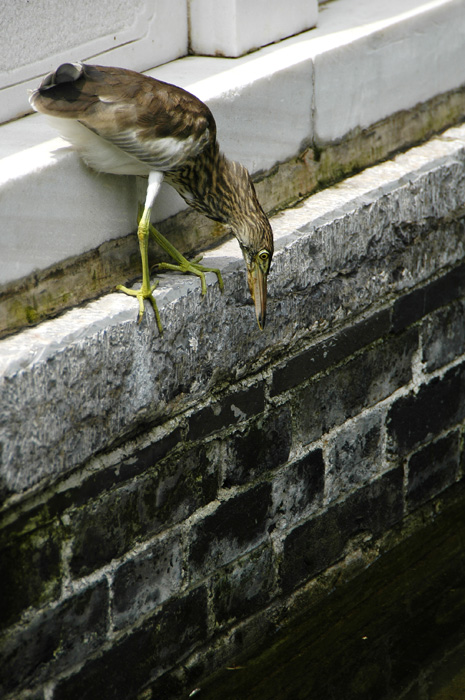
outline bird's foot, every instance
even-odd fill
[[[147,299],[151,304],[155,314],[158,329],[161,336],[163,332],[159,311],[153,294],[153,292],[159,283],[157,281],[154,285],[150,286],[146,289],[143,289],[143,285],[139,290],[130,289],[122,285],[118,285],[116,289],[123,292],[127,295],[137,297],[139,304],[139,310],[138,323],[140,323],[144,314],[144,300]]]
[[[207,288],[205,277],[205,273],[212,272],[216,274],[218,279],[218,283],[221,293],[224,289],[224,285],[220,269],[207,267],[199,264],[202,256],[196,257],[193,261],[189,261],[150,223],[149,231],[155,239],[158,244],[164,250],[175,260],[175,263],[158,263],[156,268],[181,272],[186,274],[190,273],[200,277],[201,283],[201,292],[203,296],[206,294]]]
[[[205,273],[212,272],[216,274],[218,279],[218,283],[221,293],[224,289],[224,285],[221,274],[219,269],[207,267],[199,264],[202,256],[199,256],[192,261],[189,261],[181,255],[178,264],[164,263],[158,263],[156,267],[160,270],[167,270],[178,271],[186,274],[191,273],[199,277],[201,281],[201,293],[203,297],[206,293],[207,289],[205,277]]]

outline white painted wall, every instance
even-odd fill
[[[107,65],[119,65],[137,70],[143,70],[186,54],[188,49],[188,32],[186,0],[133,0],[129,3],[117,0],[28,0],[2,0],[0,7],[0,122],[15,118],[29,111],[26,90],[37,86],[41,76],[56,68],[62,62],[84,60]]]
[[[236,56],[315,26],[318,9],[317,0],[201,0],[79,0],[1,0],[0,5],[0,123],[13,119],[30,112],[26,90],[36,87],[42,76],[53,70],[62,62],[83,61],[144,71],[186,55],[189,50],[188,37],[194,53]]]
[[[307,30],[316,25],[318,13],[318,0],[243,0],[189,0],[191,49],[196,54],[236,57],[268,44]]]

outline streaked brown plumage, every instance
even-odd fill
[[[249,289],[253,297],[259,326],[263,329],[266,312],[266,284],[273,251],[273,239],[270,224],[258,201],[253,184],[246,169],[238,163],[227,159],[220,151],[216,138],[216,124],[210,109],[197,98],[179,87],[124,69],[74,63],[64,64],[45,78],[39,88],[30,95],[30,102],[35,110],[60,119],[54,120],[54,125],[76,148],[87,163],[96,170],[119,174],[136,174],[148,177],[147,197],[138,230],[143,270],[142,288],[136,292],[119,286],[124,291],[138,297],[140,308],[139,321],[143,313],[143,299],[149,299],[156,313],[160,331],[161,324],[150,284],[147,254],[147,241],[149,232],[153,234],[160,245],[173,256],[178,264],[162,266],[192,272],[202,277],[202,293],[206,292],[204,272],[211,271],[195,262],[189,263],[150,223],[150,212],[163,177],[178,191],[188,204],[212,219],[227,225],[239,241],[247,267]],[[213,269],[217,273],[221,289],[222,283],[220,272]]]

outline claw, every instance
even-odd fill
[[[139,308],[138,323],[141,323],[145,310],[144,303],[144,299],[147,299],[151,304],[155,314],[158,329],[161,335],[163,334],[163,330],[159,312],[155,299],[153,296],[153,292],[158,285],[158,281],[152,286],[150,286],[148,290],[143,290],[143,288],[136,290],[130,289],[122,285],[118,285],[116,289],[123,292],[128,295],[136,297],[139,304]]]

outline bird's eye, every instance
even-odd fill
[[[267,261],[269,257],[269,253],[267,251],[263,250],[259,252],[259,256],[262,261],[265,262]]]

